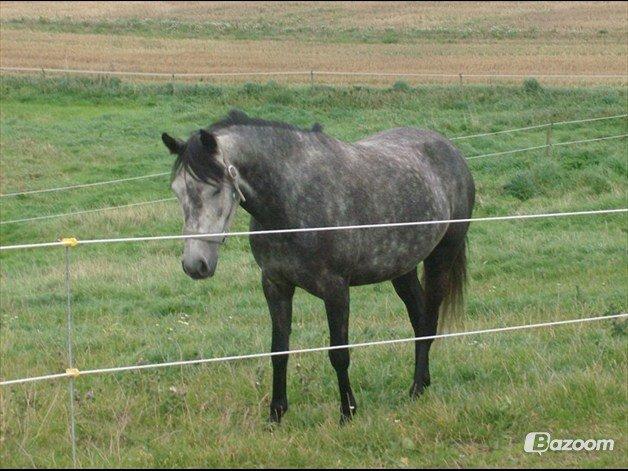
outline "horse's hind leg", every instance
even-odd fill
[[[435,316],[432,311],[428,313],[425,304],[425,295],[418,279],[416,266],[413,270],[399,277],[392,280],[395,290],[406,306],[414,332],[416,337],[434,335],[438,317],[438,309]],[[429,349],[431,345],[431,341],[415,341],[415,366],[413,382],[410,392],[412,397],[419,395],[430,382],[429,371]]]
[[[461,302],[466,275],[466,242],[465,238],[468,224],[453,224],[443,238],[428,257],[424,261],[424,290],[422,299],[424,304],[419,303],[417,320],[413,320],[413,325],[418,324],[414,331],[417,336],[432,336],[436,334],[441,305],[446,300],[450,308]],[[417,342],[415,381],[411,390],[411,396],[415,397],[421,394],[430,383],[429,362],[429,352],[433,339]],[[412,271],[412,278],[417,281],[415,291],[420,291],[420,286],[416,277],[416,271]]]

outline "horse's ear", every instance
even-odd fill
[[[215,136],[211,133],[201,128],[200,133],[200,137],[202,145],[206,149],[212,154],[216,152],[218,145]]]
[[[162,140],[165,145],[169,150],[171,154],[180,154],[183,149],[184,145],[183,141],[172,137],[166,133],[162,133]]]

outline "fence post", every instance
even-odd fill
[[[461,71],[459,74],[459,78],[460,86],[464,85],[463,84],[463,75]]]
[[[550,122],[549,126],[547,127],[546,140],[546,157],[548,157],[549,158],[552,154],[552,138],[553,126],[553,122]]]
[[[314,86],[314,72],[312,69],[310,72],[310,84],[313,89]]]
[[[71,305],[70,259],[69,249],[77,245],[78,241],[74,238],[64,238],[60,241],[65,245],[65,274],[66,296],[67,332],[68,362],[68,368],[66,372],[69,376],[69,381],[68,385],[69,397],[70,430],[72,451],[72,457],[73,467],[77,468],[76,443],[76,430],[75,409],[74,405],[75,399],[75,379],[78,375],[78,370],[74,368],[74,363],[72,343],[73,319]]]

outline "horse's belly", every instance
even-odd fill
[[[354,246],[354,252],[347,275],[351,285],[359,285],[375,283],[393,279],[410,271],[428,256],[441,239],[446,229],[445,224],[419,227],[401,227],[386,229],[385,237],[366,238],[366,244],[359,246]]]
[[[313,293],[318,291],[318,284],[322,278],[331,275],[345,279],[352,286],[376,283],[393,279],[410,271],[429,255],[442,238],[447,228],[446,224],[435,225],[356,229],[345,231],[314,232],[295,235],[282,235],[256,236],[251,238],[251,245],[254,257],[264,273],[272,278],[284,280]]]

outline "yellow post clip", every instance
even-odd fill
[[[68,247],[75,247],[79,243],[78,239],[73,237],[68,237],[70,238],[61,238],[60,242],[65,246]]]
[[[67,369],[66,370],[66,374],[71,377],[73,378],[77,378],[80,374],[80,371],[76,368],[69,368]]]

